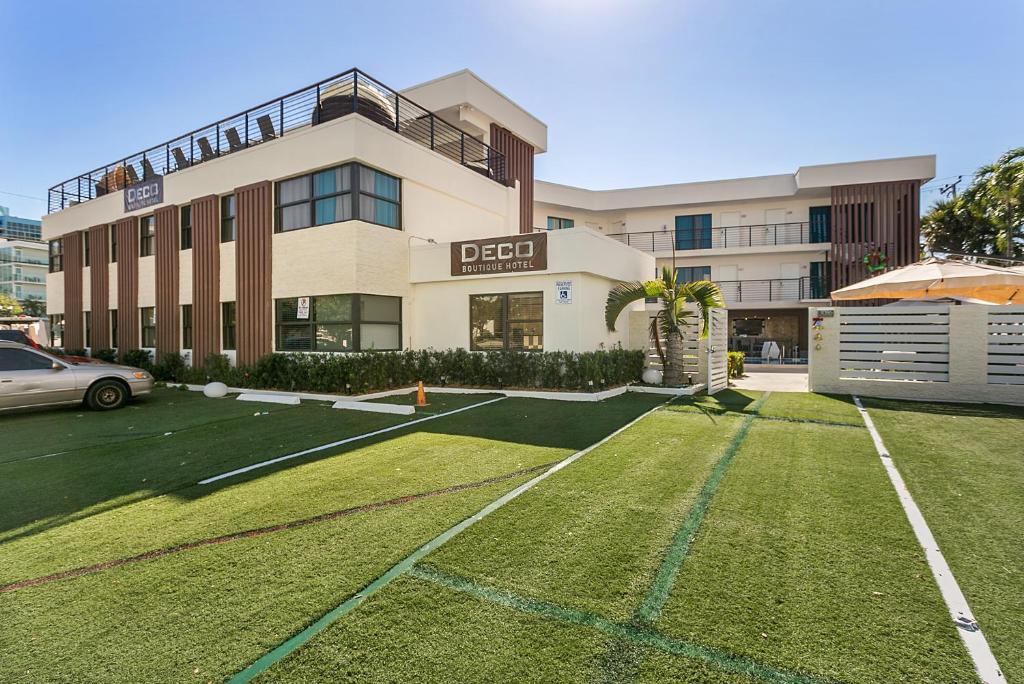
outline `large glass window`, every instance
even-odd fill
[[[192,335],[193,331],[192,316],[192,305],[181,305],[181,312],[182,345],[182,349],[192,349]]]
[[[276,346],[278,351],[308,351],[335,352],[385,350],[397,350],[401,348],[401,297],[358,294],[339,294],[304,298],[279,299],[276,303]]]
[[[220,206],[221,212],[221,242],[230,242],[236,240],[236,200],[235,195],[228,195],[221,198]]]
[[[156,348],[156,320],[155,307],[144,307],[140,308],[141,328],[141,346],[144,348]]]
[[[180,208],[180,250],[192,249],[192,230],[191,207],[189,204]]]
[[[692,266],[688,267],[679,267],[675,269],[677,283],[686,283],[706,280],[710,280],[711,272],[710,266]]]
[[[155,232],[155,216],[148,216],[140,218],[140,257],[152,256],[154,254]]]
[[[549,216],[547,219],[547,230],[557,230],[570,228],[574,227],[574,220],[569,218],[564,218]]]
[[[39,370],[49,369],[53,366],[53,361],[39,354],[22,349],[12,348],[4,348],[0,350],[0,371],[8,372],[12,371]]]
[[[400,228],[400,179],[359,164],[351,163],[345,165],[279,182],[276,187],[276,231],[282,232],[355,219],[395,228]]]
[[[225,350],[232,350],[236,349],[236,302],[224,302],[222,305],[222,348]]]
[[[712,247],[712,214],[701,214],[697,215],[675,216],[675,241],[677,250],[706,249]]]
[[[49,242],[49,272],[54,273],[63,271],[63,243],[62,239],[56,239]]]
[[[470,349],[476,351],[501,350],[538,351],[543,349],[543,292],[529,292],[470,296]]]

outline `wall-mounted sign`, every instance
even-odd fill
[[[559,304],[572,304],[572,288],[573,282],[570,280],[560,280],[555,282],[556,294],[555,302]]]
[[[299,320],[308,320],[310,315],[310,297],[299,297],[297,301],[297,309],[296,318]]]
[[[130,212],[163,203],[163,176],[156,177],[131,186],[125,187],[123,191],[124,203],[124,212]]]
[[[460,276],[514,273],[543,270],[547,268],[547,233],[533,233],[521,235],[451,243],[451,276]]]

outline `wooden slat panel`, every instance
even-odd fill
[[[840,341],[840,351],[863,351],[896,352],[902,353],[913,352],[947,351],[949,347],[948,343],[931,343],[909,342],[905,343],[887,342],[877,342],[873,343],[865,342],[854,342]]]
[[[208,355],[220,353],[220,303],[219,299],[220,277],[220,247],[218,198],[215,194],[193,200],[191,212],[193,233],[192,266],[193,288],[193,344],[192,361],[194,366],[202,366]]]
[[[875,324],[853,324],[840,326],[840,334],[845,335],[853,333],[882,334],[914,333],[918,334],[929,333],[943,335],[948,335],[949,327],[947,323],[936,324],[927,322],[919,325],[911,324],[891,324],[887,323]]]
[[[990,373],[988,377],[988,382],[991,384],[1001,384],[1024,385],[1024,375],[995,375]]]
[[[1017,354],[1024,353],[1024,343],[1017,344],[1013,343],[1005,344],[993,344],[990,337],[987,350],[990,354],[994,353]]]
[[[900,354],[883,356],[881,352],[859,351],[854,351],[850,352],[841,352],[840,360],[841,364],[850,361],[873,361],[880,363],[890,358],[920,361],[944,361],[948,362],[948,353],[943,352],[922,354],[924,353],[920,353],[904,355]]]
[[[842,335],[841,344],[852,342],[865,342],[876,341],[885,343],[914,342],[945,342],[946,336],[942,335],[928,334],[898,333],[891,334],[877,333],[851,333]]]
[[[155,245],[156,329],[156,355],[158,360],[168,353],[178,353],[180,349],[179,277],[178,209],[174,204],[158,209],[155,213]]]
[[[842,320],[855,316],[866,316],[870,318],[884,318],[888,320],[893,317],[912,315],[949,315],[949,305],[902,305],[898,307],[875,308],[858,306],[845,308],[840,312]]]
[[[130,217],[121,220],[116,225],[117,235],[118,279],[118,303],[117,312],[118,334],[118,352],[121,359],[127,351],[138,349],[140,345],[139,331],[140,325],[138,306],[139,232],[138,218]]]
[[[897,325],[916,324],[939,325],[948,324],[949,320],[948,315],[942,314],[931,315],[921,314],[912,314],[904,316],[882,316],[852,315],[848,316],[844,314],[840,319],[841,329],[848,325]]]
[[[989,364],[1020,364],[1024,365],[1024,355],[1016,354],[1007,354],[989,353]]]
[[[519,181],[520,185],[520,233],[530,233],[533,229],[534,150],[530,144],[522,140],[506,129],[492,123],[490,129],[490,145],[504,155],[506,160],[506,181],[511,185],[513,181]]]
[[[930,372],[934,371],[943,372],[948,372],[949,367],[948,363],[936,362],[929,363],[914,360],[898,361],[889,360],[875,361],[857,361],[845,360],[840,363],[841,369],[856,369],[890,371],[925,371]]]
[[[83,268],[84,254],[83,240],[84,232],[75,231],[62,236],[63,248],[63,284],[65,325],[63,339],[64,349],[76,349],[85,347],[83,317]]]
[[[88,234],[90,257],[90,309],[93,313],[90,333],[92,350],[110,349],[109,296],[109,225],[103,224],[89,228]]]
[[[888,380],[902,381],[907,380],[916,380],[929,381],[948,382],[948,373],[927,373],[881,371],[877,372],[863,371],[844,371],[840,370],[840,379],[862,379],[883,381]]]
[[[272,222],[272,187],[269,180],[235,189],[237,213],[236,271],[236,344],[238,365],[252,365],[262,356],[271,352],[273,348],[273,306],[271,288],[273,227]]]

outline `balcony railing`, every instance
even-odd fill
[[[353,113],[357,113],[500,183],[506,182],[505,157],[493,148],[443,120],[357,69],[351,69],[338,75],[172,139],[166,142],[58,184],[49,190],[48,212],[57,211],[159,176],[168,174],[282,137],[292,131],[332,120]]]
[[[609,234],[609,237],[646,252],[705,249],[803,244],[828,244],[830,239],[829,230],[804,222],[783,223],[726,227],[714,227],[702,234],[700,229],[688,230],[683,235],[671,230]]]
[[[830,299],[831,281],[825,277],[813,276],[804,276],[797,278],[765,279],[732,281],[716,281],[728,306],[744,302],[796,301],[814,299]]]

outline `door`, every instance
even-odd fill
[[[831,206],[816,206],[809,209],[809,241],[812,243],[819,243],[830,242],[831,238]]]
[[[746,237],[739,228],[741,221],[741,212],[737,211],[721,212],[719,222],[719,230],[715,231],[713,238],[713,246],[717,248],[721,247],[740,246],[742,238]]]
[[[785,244],[785,234],[786,226],[780,224],[786,223],[787,211],[784,207],[780,209],[767,209],[765,215],[765,221],[764,240],[763,244],[768,245],[781,244]]]
[[[728,311],[724,308],[715,308],[710,311],[709,329],[705,344],[707,360],[707,393],[711,395],[728,388],[727,348],[728,342]]]
[[[76,380],[74,373],[63,364],[57,363],[41,354],[21,348],[0,348],[0,408],[41,405],[70,401],[77,399]]]
[[[714,281],[718,284],[720,289],[727,304],[731,304],[740,301],[739,293],[740,287],[738,280],[738,265],[722,265],[716,267],[716,274]]]
[[[810,275],[808,292],[811,299],[826,299],[830,297],[831,281],[830,261],[810,262]]]

